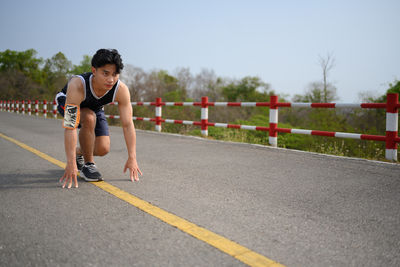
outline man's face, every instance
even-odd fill
[[[92,67],[92,72],[94,75],[94,79],[96,79],[96,84],[98,84],[102,89],[106,90],[110,90],[118,80],[119,79],[119,75],[116,71],[116,66],[113,64],[107,64],[104,66],[100,67],[96,69],[96,68]]]

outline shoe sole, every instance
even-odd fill
[[[85,180],[85,181],[90,182],[94,182],[103,181],[103,178],[102,177],[98,178],[90,178],[86,177],[82,171],[81,170],[79,176]]]

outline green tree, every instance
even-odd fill
[[[52,96],[64,86],[67,81],[67,74],[70,72],[72,64],[66,57],[62,52],[59,52],[49,59],[46,60],[43,69],[46,78],[45,85],[47,89],[47,95]]]
[[[42,62],[42,58],[36,58],[37,53],[34,49],[30,49],[22,52],[14,51],[8,49],[5,51],[0,53],[0,71],[4,71],[13,69],[18,70],[30,76],[38,70],[39,66]]]
[[[91,72],[91,61],[92,57],[88,55],[84,55],[82,60],[79,65],[74,65],[71,71],[72,74],[81,74],[87,72]]]
[[[386,102],[387,100],[387,94],[391,93],[395,93],[399,94],[399,101],[400,99],[400,82],[399,80],[395,80],[393,83],[389,83],[389,87],[384,95],[381,96],[375,99],[371,99],[373,103],[374,102],[379,103]]]
[[[42,63],[42,59],[36,57],[37,52],[33,49],[26,50],[21,52],[8,49],[0,53],[0,92],[3,97],[18,99],[23,99],[31,96],[35,96],[38,94],[39,86],[43,81],[43,73],[40,68],[40,64]]]
[[[9,49],[3,52],[0,52],[0,72],[13,71],[21,72],[36,82],[42,82],[42,74],[40,69],[40,65],[44,62],[41,58],[36,57],[37,53],[35,49],[30,49],[21,52],[17,51],[9,50]]]
[[[274,93],[269,91],[269,84],[265,83],[258,77],[252,77],[248,76],[243,78],[239,81],[235,81],[230,83],[222,88],[222,92],[223,96],[226,100],[230,102],[241,101],[269,101],[269,96]]]
[[[50,73],[54,73],[62,75],[65,75],[70,71],[72,64],[66,57],[62,52],[59,52],[56,54],[51,58],[46,60],[46,62],[44,68],[45,71]]]
[[[158,88],[159,96],[161,96],[167,101],[183,101],[187,98],[186,92],[186,88],[183,87],[179,85],[179,80],[175,77],[171,75],[169,75],[167,71],[163,70],[160,70],[157,74],[158,84]]]
[[[385,115],[386,112],[385,109],[363,109],[361,110],[357,110],[350,115],[348,120],[350,124],[359,129],[362,129],[362,131],[367,133],[374,134],[384,135],[386,130]],[[400,99],[400,81],[396,80],[392,83],[389,83],[389,87],[384,95],[377,97],[367,96],[362,100],[366,102],[379,103],[386,103],[388,93],[395,93],[399,94],[399,101]]]

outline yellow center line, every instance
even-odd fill
[[[143,200],[108,183],[103,181],[99,182],[90,182],[94,185],[109,193],[126,202],[172,226],[173,226],[190,235],[220,250],[225,253],[250,266],[277,267],[283,267],[283,265],[274,261],[243,246],[222,236],[208,230],[173,214],[166,211]],[[12,138],[0,133],[0,137],[1,137],[13,143],[62,168],[65,168],[66,164],[40,151]]]

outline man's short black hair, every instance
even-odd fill
[[[116,68],[116,72],[119,74],[121,70],[122,70],[124,66],[120,55],[116,49],[99,49],[93,57],[91,63],[93,67],[97,69],[97,68],[105,66],[107,64],[115,64]]]

